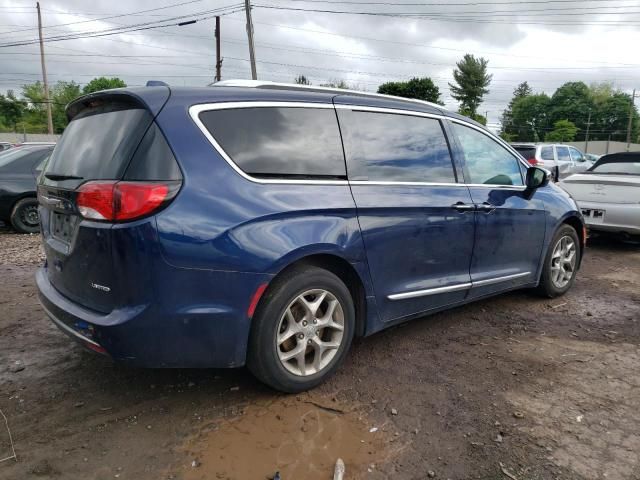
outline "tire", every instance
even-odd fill
[[[296,393],[313,388],[327,379],[342,363],[350,347],[355,332],[355,311],[353,299],[346,285],[334,274],[326,270],[312,266],[299,266],[282,273],[266,291],[254,315],[248,350],[247,366],[259,380],[277,390],[288,393]],[[317,312],[313,316],[314,306]]]
[[[573,285],[582,253],[579,238],[575,229],[570,226],[565,224],[560,227],[556,232],[553,238],[545,258],[540,282],[537,292],[546,297],[551,298],[557,297],[565,294]],[[572,261],[568,261],[569,255],[569,251],[566,247],[570,245],[572,241],[573,251]],[[560,242],[565,242],[564,247]]]
[[[14,229],[20,233],[36,233],[40,231],[40,226],[38,210],[38,203],[36,198],[25,198],[18,201],[13,207],[10,218],[11,223]]]

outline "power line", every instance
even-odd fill
[[[49,42],[54,42],[68,40],[115,35],[132,31],[138,31],[171,26],[181,26],[188,23],[193,23],[213,18],[217,15],[227,15],[241,10],[237,7],[241,4],[236,4],[236,9],[229,9],[233,7],[224,7],[192,14],[173,17],[167,19],[124,26],[108,29],[85,32],[81,32],[47,37],[42,40]],[[11,43],[0,44],[0,48],[30,45],[38,42],[38,40],[24,40]],[[158,24],[172,21],[177,22],[170,24]]]

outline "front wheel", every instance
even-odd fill
[[[562,295],[568,291],[574,283],[581,254],[579,238],[574,228],[568,225],[563,225],[557,231],[552,241],[544,263],[540,284],[538,290],[542,295],[552,298]]]
[[[271,285],[260,302],[253,321],[248,354],[248,367],[258,379],[277,390],[290,393],[300,392],[317,386],[333,373],[343,360],[351,344],[355,328],[355,314],[354,303],[346,285],[333,273],[316,267],[302,266],[285,273]]]
[[[12,211],[10,219],[11,223],[15,230],[21,233],[35,233],[39,232],[40,228],[38,208],[38,201],[34,198],[24,198],[16,203]]]

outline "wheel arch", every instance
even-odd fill
[[[302,265],[313,266],[329,271],[341,279],[345,284],[351,294],[354,304],[356,316],[355,320],[356,324],[355,336],[364,336],[366,331],[368,309],[366,300],[367,292],[366,287],[361,275],[353,265],[343,257],[333,253],[312,253],[295,259],[289,262],[278,271],[269,283],[271,287],[281,276],[291,269]],[[259,305],[265,295],[262,295]]]

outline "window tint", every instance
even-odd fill
[[[211,134],[233,161],[245,172],[254,176],[271,177],[285,177],[289,176],[346,178],[346,171],[337,121],[334,109],[281,107],[263,107],[204,111],[200,115],[200,119]]]
[[[469,178],[467,183],[480,184],[515,185],[523,185],[520,164],[516,157],[490,137],[474,129],[452,122],[452,127],[462,147]]]
[[[526,159],[530,159],[535,157],[535,153],[536,151],[535,147],[526,147],[514,146],[515,150],[519,153]]]
[[[154,122],[147,131],[136,151],[124,177],[127,180],[180,180],[182,176],[174,156],[163,134]]]
[[[554,160],[553,147],[551,146],[543,146],[542,148],[541,146],[541,151],[540,155],[542,160]]]
[[[34,166],[48,156],[51,151],[51,148],[33,148],[23,147],[7,151],[6,154],[0,157],[0,172],[16,174],[23,174],[30,173],[34,170]]]
[[[456,182],[454,171],[447,142],[439,120],[415,116],[369,112],[347,111],[341,110],[340,114],[341,126],[346,139],[345,144],[348,159],[350,179],[357,180],[449,183]]]
[[[556,152],[558,157],[558,161],[565,162],[570,162],[571,160],[568,147],[557,146],[556,148]]]
[[[583,154],[578,150],[576,148],[570,147],[570,150],[571,156],[573,160],[578,162],[582,162],[585,160]]]
[[[121,178],[123,172],[130,160],[143,135],[151,123],[153,118],[146,110],[112,103],[83,111],[70,122],[52,154],[46,166],[46,173],[78,176],[83,178],[78,180],[66,180],[66,185],[78,184],[85,180],[104,180]]]

